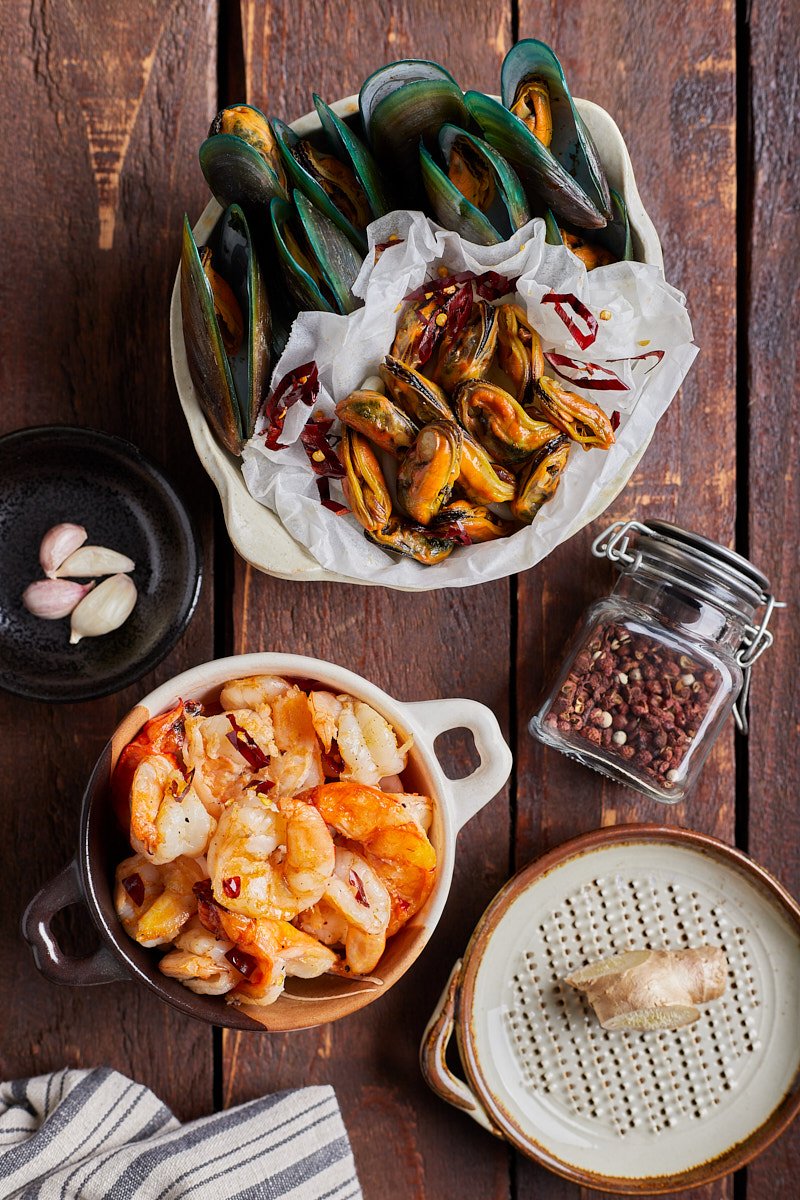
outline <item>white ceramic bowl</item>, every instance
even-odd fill
[[[218,444],[203,415],[189,371],[183,336],[179,270],[172,293],[170,317],[172,363],[177,390],[198,457],[219,491],[229,538],[240,555],[258,570],[282,578],[301,581],[328,580],[365,584],[369,581],[329,572],[315,558],[287,532],[277,516],[251,496],[242,477],[241,462]],[[617,126],[606,110],[589,101],[576,99],[576,104],[596,142],[611,186],[623,195],[628,211],[636,259],[663,268],[663,258],[657,233],[639,198],[628,150]],[[597,518],[627,484],[649,442],[644,442],[618,478],[617,490],[604,492],[598,504],[586,509],[584,526]],[[193,230],[199,243],[206,241],[223,210],[212,198]],[[316,113],[310,113],[291,124],[294,131],[303,137],[322,128]],[[419,581],[412,587],[403,590],[424,591],[438,587],[435,568],[420,573]],[[358,96],[349,96],[331,106],[342,117],[358,110]]]
[[[444,909],[453,875],[457,835],[462,826],[497,794],[509,776],[513,759],[492,711],[470,698],[401,703],[357,674],[326,661],[291,654],[259,653],[219,659],[192,668],[147,695],[121,722],[98,762],[84,797],[79,851],[73,863],[33,899],[22,924],[40,970],[51,979],[76,985],[108,982],[133,976],[183,1013],[223,1026],[245,1029],[293,1030],[330,1022],[366,1006],[388,990],[413,963],[431,937]],[[158,956],[127,937],[112,905],[114,869],[126,852],[111,811],[109,782],[121,750],[150,718],[172,709],[179,699],[214,700],[227,680],[258,674],[274,674],[314,680],[338,693],[347,692],[371,705],[387,719],[403,738],[414,735],[405,776],[407,784],[433,799],[433,821],[429,835],[438,856],[434,887],[424,907],[390,940],[375,973],[379,982],[345,981],[336,976],[287,981],[287,989],[275,1004],[260,1010],[262,1025],[221,998],[197,995],[157,971]],[[76,901],[85,903],[104,941],[94,956],[78,960],[62,952],[50,927],[55,912]],[[472,732],[481,764],[468,778],[448,780],[435,754],[434,741],[444,731],[464,727]]]

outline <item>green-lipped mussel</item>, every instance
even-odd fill
[[[270,204],[270,216],[278,257],[288,288],[301,309],[346,313],[352,312],[360,303],[351,293],[363,260],[345,234],[299,190],[293,191],[293,204],[276,198]]]
[[[392,509],[391,498],[378,460],[366,436],[344,424],[339,450],[339,454],[346,473],[342,486],[348,503],[353,514],[366,531],[383,530],[390,518]]]
[[[528,415],[512,396],[502,388],[485,380],[462,383],[455,394],[456,412],[463,426],[474,436],[493,458],[508,466],[515,466],[523,462],[559,432],[548,420],[537,420]]]
[[[241,104],[222,109],[212,121],[208,137],[200,147],[199,158],[202,171],[214,196],[223,207],[238,203],[247,211],[265,210],[273,197],[287,198],[286,177],[273,131],[265,115],[253,106]]]
[[[570,448],[570,440],[565,434],[558,434],[538,450],[520,477],[517,494],[511,504],[511,510],[514,517],[521,522],[531,523],[543,504],[553,498],[557,489],[568,459]]]
[[[431,523],[431,531],[446,536],[448,531],[456,528],[466,534],[470,543],[481,543],[506,537],[513,533],[517,527],[485,506],[473,504],[463,499],[458,499],[443,507]]]
[[[401,555],[412,558],[424,565],[435,565],[448,557],[455,547],[456,542],[430,533],[424,528],[394,516],[381,531],[365,531],[365,536],[374,543]]]
[[[530,411],[545,418],[565,434],[588,450],[593,447],[608,449],[615,441],[614,431],[609,418],[599,406],[570,391],[552,377],[542,376],[537,382]]]
[[[315,93],[313,99],[316,111],[333,153],[343,162],[348,162],[368,202],[372,219],[377,219],[390,211],[392,207],[387,187],[372,153],[347,123]]]
[[[184,217],[181,268],[181,302],[184,339],[189,370],[203,411],[220,442],[233,454],[238,454],[251,434],[269,379],[271,326],[267,294],[243,210],[235,205],[226,210],[201,255],[188,222]]]
[[[319,148],[311,139],[298,137],[288,125],[278,120],[273,120],[273,128],[288,176],[294,185],[330,220],[346,235],[363,256],[368,246],[364,232],[372,217],[368,198],[351,165],[330,151]]]
[[[447,391],[452,391],[464,381],[484,378],[489,371],[494,355],[497,341],[498,319],[498,310],[482,299],[477,299],[473,304],[470,315],[463,327],[454,334],[446,329],[428,370],[432,379]]]
[[[449,500],[460,471],[462,444],[461,430],[453,422],[439,421],[426,425],[419,433],[413,445],[403,457],[398,471],[396,483],[398,501],[405,514],[426,527]]]
[[[376,445],[397,458],[412,445],[419,428],[408,416],[405,411],[380,392],[365,389],[353,391],[336,405],[336,414],[344,425],[361,433]]]
[[[539,335],[527,319],[527,315],[519,305],[507,303],[497,308],[498,320],[497,349],[498,364],[514,385],[518,404],[524,405],[530,402],[533,385],[544,372],[545,363]]]

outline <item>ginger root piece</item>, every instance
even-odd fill
[[[701,1016],[697,1006],[722,997],[726,987],[728,963],[724,952],[716,947],[705,947],[676,951],[629,951],[602,960],[578,970],[566,978],[568,985],[585,994],[603,1029],[633,1031],[680,1028],[693,1023]]]

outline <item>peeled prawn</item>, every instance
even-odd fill
[[[311,790],[302,797],[315,805],[326,822],[350,842],[359,843],[356,847],[383,882],[391,897],[392,911],[386,936],[391,936],[423,906],[429,895],[435,879],[436,853],[417,817],[418,812],[424,816],[429,808],[421,799],[403,794],[386,793],[375,787],[351,783],[333,782]]]
[[[183,752],[187,768],[194,770],[193,786],[209,812],[217,819],[224,806],[242,795],[246,787],[251,783],[271,780],[269,765],[272,757],[278,753],[269,709],[257,712],[248,707],[210,716],[186,716],[186,738]]]
[[[324,780],[319,742],[315,730],[308,696],[299,688],[294,686],[276,698],[272,705],[272,719],[274,727],[274,734],[279,756],[272,765],[272,777],[276,782],[276,796],[294,796],[303,789],[321,784]]]
[[[172,862],[180,856],[197,857],[205,852],[214,823],[192,785],[192,775],[185,776],[169,756],[154,754],[142,759],[136,768],[130,790],[130,837],[132,848],[157,865]]]
[[[405,768],[410,741],[399,747],[394,729],[378,712],[365,703],[344,695],[339,698],[342,706],[337,723],[337,745],[345,766],[340,779],[373,785],[378,784],[383,777],[399,775]]]
[[[222,814],[208,850],[208,865],[214,896],[218,903],[235,912],[254,917],[269,917],[287,920],[319,900],[334,870],[334,850],[333,841],[322,816],[312,805],[288,798],[272,799],[251,794],[229,805]]]
[[[175,948],[167,953],[159,962],[159,970],[168,977],[177,979],[193,992],[206,995],[221,995],[233,989],[238,983],[240,976],[225,955],[234,948],[233,943],[222,938],[218,938],[204,928],[196,915],[188,921],[174,942]]]
[[[337,962],[337,955],[318,941],[285,921],[266,918],[255,919],[222,910],[219,914],[221,927],[228,938],[236,944],[241,981],[227,999],[233,1003],[244,1001],[251,1004],[266,1005],[273,1003],[280,994],[286,977],[314,978],[329,971]]]
[[[146,948],[170,942],[178,935],[185,924],[197,910],[197,899],[192,887],[205,877],[203,867],[192,858],[182,857],[158,867],[140,853],[121,862],[117,867],[114,900],[116,911],[129,935]]]
[[[243,709],[260,710],[268,707],[281,695],[291,689],[291,685],[284,679],[277,676],[262,675],[241,678],[227,682],[220,693],[220,703],[224,710],[238,710]]]
[[[376,966],[385,948],[387,930],[392,912],[391,898],[379,875],[367,861],[350,847],[337,846],[334,872],[319,903],[311,909],[300,914],[297,923],[301,929],[329,945],[343,945],[345,952],[347,969],[356,974],[368,974]]]

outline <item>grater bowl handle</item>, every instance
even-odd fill
[[[491,1122],[485,1110],[467,1084],[452,1072],[446,1062],[446,1053],[454,1029],[460,986],[460,974],[462,962],[459,958],[454,966],[444,990],[423,1035],[420,1047],[420,1065],[423,1076],[431,1089],[442,1099],[472,1116],[474,1120],[489,1132],[499,1137],[503,1137]]]

